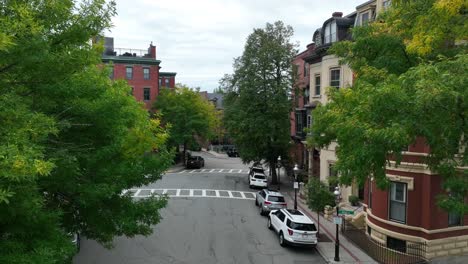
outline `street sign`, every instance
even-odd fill
[[[294,182],[294,189],[298,189],[299,187],[299,186],[298,182]]]
[[[333,216],[333,222],[336,224],[341,225],[342,223],[342,218],[340,217],[335,216],[334,218]]]
[[[354,211],[350,210],[339,210],[339,212],[338,210],[339,214],[348,215],[353,215],[354,213]]]

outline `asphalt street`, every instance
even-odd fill
[[[74,264],[130,264],[157,263],[165,264],[200,263],[204,264],[217,263],[251,263],[260,264],[265,263],[292,264],[315,263],[326,263],[314,249],[291,247],[282,248],[275,233],[266,227],[267,222],[266,217],[260,216],[252,198],[254,190],[248,188],[247,173],[237,173],[234,169],[247,171],[247,166],[242,164],[238,158],[219,158],[207,153],[200,153],[205,159],[205,171],[197,170],[182,170],[164,175],[163,179],[150,185],[140,188],[147,190],[165,190],[169,193],[174,190],[167,207],[161,211],[164,218],[160,223],[154,227],[154,233],[147,237],[139,236],[132,238],[120,237],[116,238],[112,249],[106,249],[94,241],[83,239],[81,245],[81,250],[74,259]],[[222,171],[218,169],[228,169]]]

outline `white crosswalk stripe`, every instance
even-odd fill
[[[250,200],[254,200],[256,193],[254,192],[243,191],[225,190],[199,189],[143,189],[130,189],[122,191],[122,195],[129,195],[134,198],[147,198],[153,195],[166,195],[169,197],[198,197],[221,198],[233,199]]]
[[[189,174],[196,173],[227,173],[232,174],[230,173],[241,174],[246,174],[250,171],[247,169],[224,169],[218,168],[216,169],[202,169],[184,170],[178,172],[179,174],[186,173],[191,173]],[[268,174],[269,170],[265,170],[265,173]]]

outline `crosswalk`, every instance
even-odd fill
[[[129,189],[123,191],[121,195],[128,195],[134,198],[146,198],[150,197],[154,195],[165,195],[169,197],[199,197],[218,198],[237,199],[250,200],[254,200],[256,193],[254,192],[241,191],[225,190],[201,189]]]
[[[178,172],[179,174],[188,173],[229,173],[242,174],[246,174],[250,171],[247,169],[222,169],[219,168],[215,169],[202,169],[184,170]],[[265,173],[268,173],[268,170],[266,170]]]

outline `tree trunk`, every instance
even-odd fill
[[[183,152],[182,159],[184,165],[186,165],[186,156],[187,142],[184,142]]]
[[[274,185],[278,184],[278,180],[276,170],[276,164],[277,163],[273,162],[268,163],[270,164],[270,170],[272,177],[272,182],[270,182]]]
[[[320,235],[320,215],[318,210],[317,213],[317,220],[318,218],[317,222],[318,220],[317,227],[317,237],[321,236]]]

